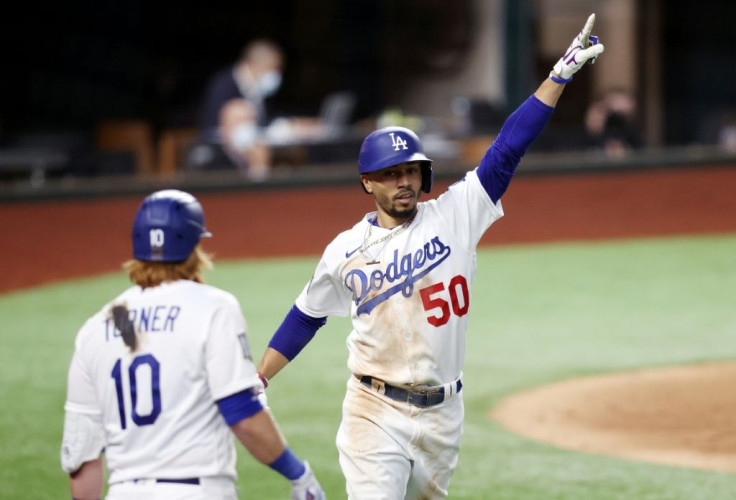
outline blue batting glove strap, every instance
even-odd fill
[[[564,84],[569,83],[572,79],[572,77],[565,79],[555,76],[552,74],[550,74],[549,78],[553,81],[559,84]]]
[[[287,446],[283,453],[273,462],[268,466],[290,480],[295,480],[301,477],[307,469],[304,464]]]

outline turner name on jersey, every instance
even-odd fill
[[[180,315],[182,307],[178,305],[162,304],[155,304],[153,305],[147,305],[129,309],[128,315],[137,333],[175,332],[176,321]],[[115,327],[112,317],[104,318],[105,324],[105,340],[109,341],[113,339],[121,336],[121,332]]]

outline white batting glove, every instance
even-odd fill
[[[595,20],[595,14],[591,14],[582,30],[574,39],[564,55],[554,66],[553,70],[549,76],[558,83],[566,83],[572,80],[573,75],[588,61],[593,64],[595,60],[604,50],[603,44],[599,43],[598,37],[591,34]]]
[[[299,478],[292,481],[291,500],[325,500],[326,497],[324,492],[317,480],[307,461],[303,461],[306,469],[303,475]]]
[[[262,374],[258,371],[258,375],[263,385],[263,389],[257,393],[257,398],[262,405],[264,409],[268,408],[268,402],[265,390],[268,386],[268,379]]]
[[[269,408],[268,404],[268,400],[264,388],[264,390],[259,391],[257,394],[257,398],[263,407],[265,409]]]

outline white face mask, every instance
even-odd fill
[[[267,97],[275,93],[279,89],[282,80],[282,76],[280,72],[276,71],[269,71],[261,76],[258,81],[258,86],[260,93],[263,97]]]
[[[258,131],[255,125],[251,124],[241,124],[236,127],[232,134],[231,139],[232,146],[238,151],[243,152],[249,149],[254,143],[258,135]]]

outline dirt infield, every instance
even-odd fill
[[[736,472],[736,442],[733,422],[736,406],[733,388],[736,367],[726,364],[702,367],[691,372],[686,368],[658,372],[630,374],[558,385],[523,394],[508,401],[493,414],[512,430],[565,447],[674,464]],[[495,224],[480,243],[484,245],[694,234],[736,233],[736,166],[686,168],[555,176],[517,176],[504,199],[505,217]],[[129,229],[141,196],[86,200],[0,203],[0,260],[6,263],[0,293],[65,279],[116,270],[130,255]],[[205,206],[208,227],[216,236],[204,246],[219,258],[234,258],[318,255],[337,232],[353,225],[362,214],[373,209],[371,198],[362,193],[356,181],[355,186],[206,193],[195,193]],[[442,193],[448,182],[438,183],[432,194]],[[606,384],[606,390],[591,390],[597,383]],[[625,407],[617,407],[619,401],[630,401]]]
[[[736,473],[736,397],[733,390],[733,382],[736,378],[736,362],[703,365],[671,367],[579,379],[537,388],[511,397],[494,409],[491,416],[507,429],[533,439],[569,449],[664,464]]]

